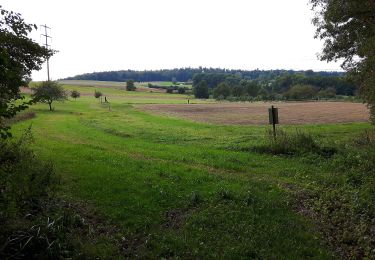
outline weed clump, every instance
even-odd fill
[[[225,188],[221,188],[218,192],[218,197],[223,200],[233,200],[234,198],[233,194],[228,190]]]
[[[298,130],[293,133],[289,133],[285,131],[278,130],[275,137],[272,131],[267,132],[265,140],[263,144],[253,147],[252,151],[253,150],[260,153],[265,153],[277,155],[291,155],[306,154],[311,153],[329,157],[333,155],[336,151],[336,149],[331,147],[324,147],[320,145],[316,142],[311,134],[304,132]]]
[[[201,203],[203,200],[202,196],[198,193],[198,192],[194,191],[191,193],[190,200],[190,204],[194,206],[195,206]]]

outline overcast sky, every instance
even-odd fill
[[[317,59],[317,54],[321,51],[322,42],[314,38],[315,29],[311,22],[313,14],[307,0],[135,0],[92,0],[88,1],[70,0],[59,1],[43,0],[2,0],[3,8],[21,13],[28,23],[45,24],[52,28],[48,32],[52,37],[51,47],[59,51],[51,60],[50,70],[52,79],[62,78],[90,72],[129,69],[138,70],[189,67],[214,67],[251,70],[255,69],[340,70],[339,64],[322,62]],[[33,74],[33,80],[46,80],[46,68]],[[32,38],[39,43],[43,43],[40,26],[39,31],[32,34]]]

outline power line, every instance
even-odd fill
[[[51,46],[48,43],[48,38],[52,39],[52,37],[48,35],[48,33],[47,29],[52,29],[46,25],[41,25],[42,28],[43,26],[45,30],[45,34],[40,34],[45,37],[45,44],[44,44],[47,49]],[[48,81],[50,81],[49,63],[49,57],[47,57],[47,73]]]

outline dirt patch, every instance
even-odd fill
[[[268,108],[272,105],[279,108],[279,119],[281,124],[295,125],[300,124],[313,124],[363,122],[369,122],[369,111],[365,104],[345,102],[281,102],[269,103],[258,102],[254,103],[225,103],[203,104],[187,104],[173,105],[167,104],[137,106],[145,111],[154,113],[180,117],[195,121],[217,124],[232,125],[249,125],[253,124],[258,125],[263,125],[268,124]]]

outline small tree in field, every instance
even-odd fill
[[[71,93],[71,97],[75,99],[75,101],[77,97],[78,99],[80,96],[80,92],[76,91],[78,90],[73,90]]]
[[[126,83],[126,90],[129,91],[135,91],[136,89],[136,87],[133,80],[128,80]]]
[[[53,101],[61,101],[67,99],[67,95],[65,91],[61,85],[60,85],[55,81],[43,81],[38,87],[34,89],[33,99],[37,102],[47,103],[49,106],[50,111],[52,111],[52,105]]]
[[[97,99],[102,97],[102,93],[100,91],[96,91],[95,89],[94,95],[95,99],[96,97]]]

